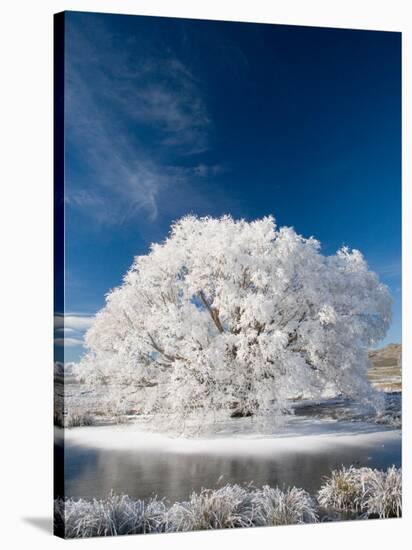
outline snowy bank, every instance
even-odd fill
[[[401,471],[390,467],[386,472],[364,468],[352,468],[333,471],[318,492],[318,500],[305,490],[294,487],[283,490],[266,486],[258,488],[252,486],[226,485],[215,490],[205,489],[192,493],[187,501],[171,503],[154,497],[147,501],[130,499],[127,495],[116,495],[112,493],[105,499],[97,500],[56,499],[54,521],[56,534],[69,538],[202,530],[211,529],[300,524],[331,520],[348,519],[342,512],[353,512],[353,518],[365,519],[371,517],[400,517],[402,513],[401,494],[402,490]]]
[[[175,434],[162,434],[150,431],[150,423],[138,421],[126,425],[75,428],[65,431],[64,436],[65,446],[81,446],[114,450],[124,450],[159,451],[167,453],[231,454],[258,455],[296,452],[315,453],[337,446],[372,446],[393,442],[400,442],[401,436],[400,431],[383,426],[362,422],[349,422],[299,417],[292,417],[288,423],[270,431],[257,433],[255,424],[249,419],[238,419],[229,421],[224,424],[209,437],[189,438],[179,437]]]

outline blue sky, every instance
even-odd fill
[[[253,219],[273,213],[279,225],[293,226],[301,235],[319,238],[324,254],[333,254],[342,244],[362,250],[371,267],[390,288],[394,299],[394,320],[385,343],[401,340],[401,84],[400,33],[396,33],[94,14],[71,12],[66,13],[66,310],[71,316],[66,325],[66,360],[77,360],[82,351],[80,341],[92,315],[104,305],[104,295],[120,282],[135,255],[147,253],[150,243],[164,239],[172,221],[188,213],[218,216],[229,212],[235,218]]]

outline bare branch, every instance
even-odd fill
[[[168,354],[158,345],[150,333],[147,333],[152,345],[154,349],[158,352],[166,359],[171,362],[175,361],[176,359],[176,357]]]
[[[224,333],[224,329],[221,323],[219,316],[219,312],[217,308],[214,308],[209,304],[203,291],[201,290],[198,294],[203,304],[209,313],[215,325],[220,333]]]

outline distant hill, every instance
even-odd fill
[[[374,367],[385,367],[396,366],[401,367],[401,362],[402,348],[401,344],[389,344],[381,349],[377,350],[373,350],[369,351],[369,357],[371,360]]]
[[[386,391],[401,391],[402,387],[401,371],[402,357],[402,348],[401,344],[389,344],[382,349],[369,351],[369,357],[371,361],[371,367],[369,371],[369,378],[373,385],[379,389]]]

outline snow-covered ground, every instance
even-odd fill
[[[65,490],[67,497],[104,498],[112,491],[127,494],[134,498],[149,498],[155,494],[173,501],[186,499],[193,490],[198,491],[203,487],[214,488],[221,483],[233,483],[277,486],[281,487],[296,486],[314,492],[318,490],[323,480],[335,468],[353,465],[384,469],[392,465],[401,466],[401,431],[390,426],[377,424],[367,418],[334,419],[318,405],[313,405],[297,414],[291,416],[281,425],[270,427],[250,418],[234,419],[215,423],[209,434],[204,431],[196,437],[187,437],[177,432],[159,433],[148,419],[138,419],[126,424],[74,428],[64,431],[58,430],[59,437],[64,438],[65,473],[66,477]]]
[[[84,412],[90,411],[95,414],[96,426],[74,427],[64,431],[56,428],[56,445],[64,443],[65,493],[67,497],[104,498],[112,491],[139,499],[147,499],[154,495],[174,501],[187,499],[191,492],[207,488],[213,489],[224,483],[267,485],[284,487],[297,486],[314,494],[333,469],[351,465],[385,469],[393,465],[401,467],[401,393],[385,394],[385,406],[379,414],[365,404],[337,398],[317,402],[300,400],[294,404],[294,414],[288,415],[281,424],[272,419],[246,418],[221,418],[205,415],[177,424],[136,414],[123,417],[125,424],[115,424],[116,418],[107,414],[101,417],[101,408],[104,398],[104,390],[90,392],[83,384],[66,384],[64,406]]]
[[[165,434],[152,431],[150,422],[145,419],[135,421],[124,425],[74,428],[65,431],[64,438],[65,444],[111,450],[128,450],[153,451],[169,453],[230,454],[256,455],[291,452],[317,453],[330,447],[346,446],[350,445],[364,447],[400,441],[400,431],[366,422],[358,422],[327,419],[317,419],[300,416],[292,416],[288,421],[272,430],[257,431],[260,426],[248,418],[242,419],[232,419],[214,426],[213,434],[206,437],[202,435],[195,438],[182,436],[177,432]]]

